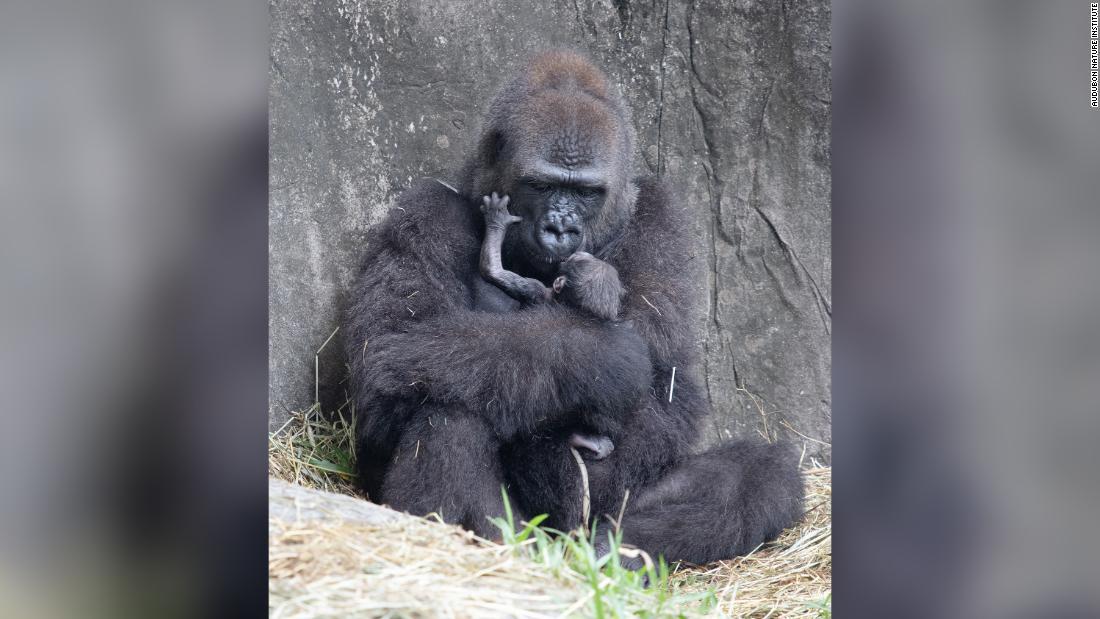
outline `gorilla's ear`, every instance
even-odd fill
[[[487,167],[495,167],[502,156],[506,146],[506,142],[503,133],[499,130],[494,129],[490,131],[483,137],[480,148],[481,152],[481,159]]]

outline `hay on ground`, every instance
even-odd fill
[[[550,577],[542,567],[514,553],[510,548],[478,540],[453,527],[423,519],[409,517],[378,525],[337,521],[291,522],[272,520],[269,524],[269,615],[274,618],[327,617],[560,617],[584,599],[580,586]]]
[[[504,546],[479,539],[461,529],[429,519],[402,516],[386,522],[373,523],[336,518],[287,519],[285,510],[273,510],[269,525],[269,575],[271,616],[288,618],[334,616],[387,617],[555,617],[578,615],[590,600],[590,589],[574,574],[557,574]],[[674,594],[713,589],[718,600],[715,615],[742,617],[828,617],[819,606],[831,592],[831,469],[816,468],[804,471],[807,488],[807,511],[804,520],[772,542],[745,557],[698,567],[682,567],[669,580]],[[271,475],[310,488],[356,495],[348,470],[350,460],[339,456],[341,449],[350,449],[351,426],[325,421],[307,413],[271,437],[269,451]]]
[[[822,603],[831,592],[831,469],[823,467],[804,471],[807,494],[807,513],[798,525],[786,531],[774,542],[746,556],[701,567],[683,568],[672,576],[673,582],[692,588],[714,587],[719,603],[715,610],[721,615],[739,617],[819,617],[822,610],[815,605]]]

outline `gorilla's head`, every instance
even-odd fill
[[[463,175],[463,192],[476,201],[493,191],[511,196],[511,212],[523,221],[509,228],[502,255],[508,269],[546,279],[556,273],[560,263],[580,249],[595,253],[630,219],[637,192],[630,180],[634,136],[627,107],[599,70],[581,56],[571,52],[557,51],[540,54],[493,98],[478,146]]]

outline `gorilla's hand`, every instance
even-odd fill
[[[481,253],[479,265],[480,272],[484,279],[498,287],[511,297],[525,304],[535,304],[548,301],[552,296],[550,290],[537,280],[520,276],[502,267],[501,250],[505,234],[508,226],[520,222],[521,218],[511,215],[507,209],[510,199],[507,195],[500,197],[495,192],[490,196],[484,196],[481,210],[484,215],[486,228]]]
[[[570,445],[575,448],[584,449],[590,453],[593,460],[601,460],[610,455],[615,448],[614,444],[610,438],[606,436],[580,433],[575,433],[570,436]]]
[[[601,318],[608,320],[614,320],[618,317],[621,299],[624,293],[617,270],[608,263],[582,251],[574,253],[560,266],[560,274],[553,283],[553,289],[559,299],[569,304],[583,309]]]

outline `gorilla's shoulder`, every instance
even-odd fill
[[[634,225],[647,229],[656,229],[668,231],[683,230],[687,224],[687,216],[686,205],[676,198],[670,183],[667,179],[656,176],[643,176],[634,179],[634,183],[638,190],[634,219]]]
[[[415,181],[409,188],[402,192],[382,223],[378,228],[378,232],[397,249],[415,249],[434,246],[440,246],[459,251],[479,248],[478,233],[478,210],[468,200],[436,179],[425,178]]]

